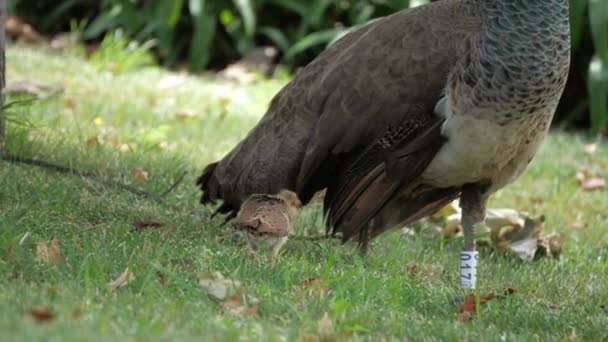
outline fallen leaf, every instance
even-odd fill
[[[259,304],[257,301],[253,300],[249,296],[249,303],[243,302],[243,298],[247,299],[247,296],[236,294],[230,298],[222,303],[224,311],[235,316],[242,316],[249,317],[254,316],[258,313]]]
[[[170,75],[166,77],[165,77],[159,81],[158,85],[158,89],[165,90],[178,87],[185,83],[187,80],[185,77],[177,75]]]
[[[458,201],[454,201],[449,205],[445,206],[441,209],[429,217],[433,220],[436,221],[442,221],[447,220],[448,217],[459,212],[460,212]]]
[[[55,316],[49,309],[40,307],[41,308],[36,308],[32,309],[29,313],[32,318],[37,322],[48,322],[54,320]]]
[[[162,229],[160,233],[163,237],[171,235],[177,231],[177,227],[175,226],[171,226],[171,227],[163,229]]]
[[[58,94],[64,91],[64,87],[57,84],[53,85],[45,84],[35,80],[20,80],[8,83],[4,91],[7,94],[15,96],[20,95],[25,95],[32,96],[39,99],[45,99]]]
[[[561,254],[561,248],[563,240],[560,234],[556,233],[546,234],[543,230],[544,216],[534,218],[525,217],[523,227],[519,225],[500,229],[492,232],[492,240],[499,250],[511,253],[518,256],[522,261],[530,261],[540,256],[546,256],[555,258],[559,258]]]
[[[606,185],[606,181],[604,178],[598,177],[592,177],[588,179],[581,185],[584,190],[592,191],[601,189],[605,187]]]
[[[560,257],[562,251],[563,239],[562,235],[555,233],[547,235],[541,235],[539,238],[539,248],[537,251],[537,255],[542,255],[552,257],[556,259]]]
[[[162,287],[166,287],[167,286],[168,278],[164,273],[158,272],[158,274],[159,282]]]
[[[132,150],[131,146],[130,146],[127,144],[121,144],[119,147],[119,151],[122,153],[126,153]]]
[[[576,333],[576,331],[575,329],[571,329],[573,330],[566,336],[565,336],[563,340],[565,341],[572,342],[580,342],[581,340]]]
[[[77,320],[79,320],[82,316],[82,314],[83,308],[80,306],[76,307],[72,310],[72,319]]]
[[[476,305],[476,300],[475,296],[476,295],[470,294],[466,296],[463,304],[460,308],[458,314],[458,320],[461,321],[467,321],[473,319],[473,318],[476,313],[477,308]]]
[[[132,224],[132,227],[131,232],[141,232],[148,229],[156,228],[160,228],[165,226],[165,224],[160,222],[154,221],[137,221]]]
[[[523,227],[524,219],[517,210],[505,208],[497,208],[493,209],[487,209],[486,218],[484,224],[476,226],[476,234],[483,234],[490,233],[494,230],[507,226],[515,226],[519,225]],[[461,224],[462,214],[459,210],[457,213],[453,214],[448,217],[442,233],[444,238],[452,238],[458,236],[462,236],[462,228]]]
[[[143,167],[135,167],[131,172],[131,177],[135,179],[147,181],[149,180],[149,173],[142,168]]]
[[[48,244],[45,242],[39,242],[36,247],[37,247],[37,258],[39,262],[48,264],[52,266],[56,266],[61,260],[62,255],[60,249],[59,241],[55,238]]]
[[[583,219],[583,213],[580,211],[578,211],[574,222],[572,223],[571,227],[574,229],[579,230],[585,228],[586,225]]]
[[[97,135],[93,135],[95,136],[91,136],[88,140],[87,138],[86,143],[87,147],[91,148],[95,148],[101,146],[103,143],[102,138]]]
[[[219,272],[212,272],[210,273],[205,273],[199,276],[199,285],[213,298],[220,301],[224,301],[238,293],[242,291],[242,284],[240,281],[226,278]]]
[[[116,148],[120,148],[122,144],[119,137],[115,135],[113,135],[109,138],[109,142],[112,147]]]
[[[409,273],[410,277],[415,278],[418,274],[418,265],[415,261],[409,268]]]
[[[318,323],[318,331],[319,335],[329,335],[333,333],[334,329],[333,323],[328,313],[326,312],[325,312],[323,317]]]
[[[478,246],[483,247],[487,246],[502,252],[509,253],[517,256],[524,261],[530,261],[539,256],[547,256],[556,258],[560,257],[562,241],[561,235],[555,233],[551,234],[546,234],[543,229],[545,216],[533,217],[513,209],[503,208],[498,209],[488,209],[486,219],[484,225],[476,226],[476,234],[483,234],[484,237],[477,238],[476,242]],[[461,212],[449,216],[443,231],[443,236],[447,238],[457,235],[461,235]]]
[[[525,261],[529,261],[533,260],[536,254],[538,246],[538,238],[526,238],[528,239],[519,240],[509,244],[508,243],[502,246],[509,246],[506,249],[515,254],[521,259]]]
[[[15,271],[11,274],[10,279],[10,280],[17,281],[22,281],[24,277],[24,273],[20,271]]]
[[[503,293],[503,296],[508,296],[514,294],[516,292],[514,288],[509,288],[511,287],[507,288],[506,288]]]
[[[185,121],[197,118],[199,116],[198,115],[194,110],[188,109],[184,109],[179,111],[175,114],[176,119],[183,121]]]
[[[230,80],[239,82],[240,83],[250,83],[256,80],[257,74],[248,70],[245,66],[238,64],[232,64],[225,69],[221,71],[220,75]]]
[[[458,317],[459,321],[467,321],[472,319],[475,315],[477,310],[476,303],[476,299],[474,294],[470,294],[465,297],[464,304],[460,307]],[[479,302],[481,304],[496,297],[492,294],[481,296],[480,295]]]
[[[225,312],[237,316],[253,316],[257,314],[259,304],[259,300],[251,294],[245,294],[243,285],[240,281],[226,278],[219,272],[211,272],[199,275],[199,284],[207,293],[212,298],[220,302]]]
[[[108,283],[108,287],[109,291],[114,291],[119,288],[127,285],[132,282],[135,278],[134,274],[129,270],[128,266],[117,278],[113,280]]]
[[[530,197],[530,199],[531,203],[535,206],[539,206],[543,204],[545,201],[546,200],[542,197],[538,195],[534,195]]]
[[[321,340],[321,339],[317,334],[307,333],[303,335],[302,335],[299,340],[301,342],[320,342]]]
[[[598,145],[595,143],[591,143],[593,144],[588,144],[583,147],[584,152],[585,152],[592,155],[596,153],[598,149]]]
[[[465,298],[464,302],[459,309],[458,316],[459,321],[468,321],[474,318],[474,317],[477,312],[476,302],[476,298],[474,294],[468,294]],[[496,294],[492,293],[480,295],[479,300],[479,304],[482,304],[491,300],[498,298],[504,298],[514,293],[516,291],[512,288],[508,288],[504,291],[502,296],[497,296]]]
[[[588,191],[594,191],[602,189],[606,187],[606,180],[602,177],[594,174],[587,170],[579,170],[576,175],[576,180],[578,181],[579,185],[583,190]]]
[[[61,32],[57,34],[53,37],[49,43],[50,48],[54,50],[64,51],[65,52],[70,51],[74,51],[77,47],[80,40],[80,35],[76,31],[72,32]]]
[[[159,149],[165,151],[172,149],[175,146],[170,144],[166,141],[163,141],[159,143],[158,146]]]
[[[328,296],[331,291],[329,285],[322,286],[322,280],[319,278],[310,278],[303,281],[298,286],[305,289],[308,289],[308,294],[311,296],[315,295],[324,296],[322,297]]]
[[[46,43],[46,39],[31,26],[31,25],[20,18],[15,16],[7,16],[4,25],[5,25],[6,35],[12,39],[12,40],[16,40],[21,43],[32,44],[42,44]]]

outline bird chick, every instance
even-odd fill
[[[282,247],[287,241],[290,230],[298,210],[301,206],[301,202],[295,193],[287,190],[283,190],[274,195],[264,194],[254,194],[247,198],[242,204],[235,221],[235,228],[243,232],[247,242],[248,253],[251,258],[255,257],[256,250],[261,249],[270,249],[271,257],[276,257]]]

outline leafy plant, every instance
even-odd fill
[[[123,73],[143,67],[155,64],[154,58],[149,50],[154,45],[154,41],[148,41],[142,44],[132,41],[127,40],[121,30],[117,30],[106,35],[100,45],[98,49],[93,52],[90,57],[90,61],[101,68],[109,70],[115,73]]]
[[[589,12],[591,32],[591,36],[595,49],[595,54],[589,66],[588,83],[588,91],[590,107],[591,128],[595,131],[608,131],[608,1],[602,0],[590,0],[589,5]]]
[[[66,0],[57,5],[52,2],[29,0],[9,1],[9,11],[24,17],[45,33],[69,29],[73,18],[80,18],[83,39],[99,41],[109,33],[121,29],[126,39],[142,42],[153,40],[155,44],[153,50],[163,65],[170,67],[185,60],[193,71],[221,67],[248,54],[258,46],[273,45],[281,52],[281,63],[291,68],[306,64],[327,46],[350,30],[377,18],[391,14],[401,9],[424,4],[430,0],[184,0],[162,1],[130,0]],[[591,127],[594,132],[608,132],[608,0],[570,0],[573,55],[570,79],[556,118],[565,125]]]

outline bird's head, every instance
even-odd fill
[[[283,200],[290,207],[297,208],[301,208],[302,204],[297,195],[295,192],[288,190],[282,190],[276,194],[276,196]]]

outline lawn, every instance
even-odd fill
[[[11,46],[7,52],[7,77],[9,82],[26,79],[63,86],[63,93],[26,105],[11,107],[7,149],[11,154],[48,161],[90,173],[93,177],[60,173],[37,167],[0,161],[0,341],[26,340],[68,341],[73,340],[228,340],[443,340],[608,340],[608,196],[605,190],[584,192],[574,179],[578,170],[587,169],[601,176],[608,177],[608,142],[599,138],[554,131],[523,178],[494,196],[490,207],[508,207],[546,216],[545,230],[561,232],[566,237],[561,260],[541,259],[526,263],[500,253],[483,252],[479,272],[481,294],[515,288],[514,295],[485,304],[473,321],[462,322],[457,319],[458,303],[464,296],[457,286],[458,254],[462,241],[457,239],[442,243],[422,235],[386,234],[374,241],[367,259],[360,258],[352,246],[330,241],[308,241],[292,237],[275,263],[262,257],[251,262],[242,243],[231,235],[220,218],[210,219],[211,208],[200,207],[194,180],[204,165],[221,157],[256,123],[270,99],[287,80],[263,80],[249,85],[225,81],[211,75],[195,76],[169,72],[153,67],[117,74],[100,64],[91,64],[77,56]],[[243,283],[247,293],[259,299],[257,312],[233,314],[198,285],[201,275],[216,271]],[[300,215],[294,234],[299,236],[322,231],[321,209],[311,206]],[[107,286],[128,267],[132,279],[114,290]],[[166,226],[134,232],[133,223],[152,220]],[[300,285],[308,278],[318,278],[329,293]],[[187,171],[185,179],[161,199],[161,195]],[[137,195],[125,188],[124,184],[145,191],[149,196]],[[41,255],[54,238],[51,256]],[[597,144],[596,153],[585,151],[588,144]],[[414,276],[411,267],[416,263],[418,270]],[[32,310],[44,317],[33,318]]]

